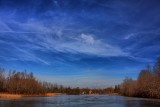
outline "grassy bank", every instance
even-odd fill
[[[59,95],[61,93],[53,93],[39,94],[28,95],[24,94],[14,94],[4,93],[0,93],[0,98],[11,98],[15,99],[25,97],[47,97]]]

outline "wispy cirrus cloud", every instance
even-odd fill
[[[12,28],[8,28],[11,30],[1,30],[1,32],[0,33],[4,35],[9,34],[9,35],[13,39],[8,41],[12,43],[12,44],[6,43],[4,44],[13,45],[17,48],[14,49],[19,52],[18,57],[19,60],[30,60],[37,61],[41,62],[45,64],[49,64],[50,63],[36,56],[36,51],[49,51],[55,53],[61,52],[64,53],[79,54],[83,54],[99,56],[105,57],[114,56],[127,56],[128,54],[122,50],[122,49],[117,46],[114,46],[104,42],[104,41],[99,39],[93,34],[88,33],[72,34],[72,32],[68,32],[67,34],[64,33],[68,28],[65,29],[64,27],[62,28],[59,26],[57,27],[52,24],[49,26],[44,26],[46,25],[42,22],[27,21],[26,23],[21,23],[16,21],[12,21],[6,26],[12,26]],[[19,41],[25,41],[25,44],[20,44],[16,42]],[[71,31],[76,30],[73,28],[69,28],[73,30]]]
[[[126,40],[131,38],[135,36],[132,32],[131,34],[128,35],[123,38],[126,39]]]
[[[28,48],[28,45],[26,48],[26,45],[21,45],[16,43],[16,40],[15,42],[13,41],[8,41],[8,40],[6,41],[0,40],[0,45],[2,45],[5,47],[1,47],[1,51],[0,54],[2,55],[0,55],[3,60],[10,61],[29,61],[33,62],[42,63],[48,65],[49,65],[49,62],[46,61],[40,58],[35,54],[33,50]],[[1,36],[0,38],[2,39]],[[34,48],[35,50],[35,47]]]
[[[132,50],[134,44],[131,45],[126,47],[127,48],[122,48],[121,46],[114,44],[114,45],[107,42],[102,39],[100,39],[98,34],[96,34],[89,32],[87,32],[91,30],[90,26],[83,29],[77,29],[74,21],[63,21],[63,19],[59,19],[61,20],[55,22],[55,20],[54,20],[48,24],[46,24],[46,20],[42,20],[42,21],[36,19],[30,18],[32,19],[28,19],[24,22],[17,21],[15,20],[11,20],[7,22],[5,21],[1,23],[0,24],[1,27],[6,29],[0,29],[0,33],[5,36],[9,34],[10,37],[16,40],[23,41],[24,39],[25,43],[26,44],[21,44],[20,48],[18,43],[14,43],[20,49],[24,50],[24,52],[20,52],[27,56],[32,56],[29,58],[26,57],[26,60],[29,59],[35,62],[41,62],[39,63],[49,64],[50,62],[40,56],[37,56],[36,50],[37,51],[44,52],[46,51],[54,53],[58,53],[79,54],[94,55],[98,57],[103,57],[122,56],[127,57],[133,60],[139,60],[144,59],[140,57],[142,56],[134,56],[134,54],[129,50]],[[133,39],[137,37],[138,33],[130,33],[130,34],[126,36],[125,35],[123,39],[128,40],[128,41]],[[145,62],[147,59],[144,58]],[[13,42],[17,42],[15,41],[10,41]],[[23,53],[26,52],[26,54]],[[30,53],[30,55],[27,54]],[[25,50],[28,49],[30,50]]]
[[[149,2],[145,0],[136,1],[91,0],[76,0],[76,2],[72,0],[7,0],[1,0],[0,4],[0,64],[3,65],[3,63],[10,67],[15,64],[15,68],[29,69],[42,72],[46,71],[51,74],[59,74],[63,76],[54,80],[63,83],[68,80],[68,86],[71,82],[72,85],[86,86],[88,85],[93,86],[94,83],[99,84],[99,87],[103,86],[103,82],[107,81],[112,84],[116,84],[121,80],[120,77],[124,77],[125,75],[132,76],[137,74],[131,73],[130,71],[139,72],[142,67],[151,62],[151,65],[160,52],[160,45],[159,38],[160,32],[159,21],[160,17],[159,12],[159,2],[155,1]],[[97,69],[101,68],[106,74],[103,79],[103,73]],[[108,77],[112,77],[117,83],[112,83],[113,79],[107,80]],[[89,75],[86,74],[87,70],[85,69],[90,69]],[[65,75],[72,75],[64,80]],[[75,77],[76,85],[71,78]],[[118,75],[117,80],[112,75]],[[126,67],[130,68],[128,70],[124,69]],[[122,71],[129,71],[128,73]]]

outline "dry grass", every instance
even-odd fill
[[[23,95],[15,94],[10,94],[4,93],[0,93],[0,98],[15,98],[15,99],[23,97],[21,96]]]
[[[58,95],[60,93],[49,93],[37,95],[30,95],[16,94],[12,94],[4,93],[0,93],[0,98],[11,98],[16,99],[24,97],[48,97]]]

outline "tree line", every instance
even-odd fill
[[[14,70],[7,71],[4,69],[0,68],[0,93],[22,94],[32,94],[30,95],[36,94],[55,93],[62,93],[72,95],[72,94],[76,95],[83,94],[107,94],[118,93],[127,96],[139,97],[152,98],[160,98],[160,56],[152,67],[149,65],[144,69],[140,71],[140,72],[136,80],[132,80],[134,79],[128,77],[124,79],[123,83],[119,85],[115,85],[115,87],[101,88],[97,89],[85,88],[74,87],[76,88],[71,87],[67,87],[53,83],[43,81],[39,81],[34,75],[32,72],[29,73],[25,71],[21,72]]]
[[[160,98],[160,57],[158,57],[156,62],[153,66],[152,68],[149,64],[145,69],[144,69],[140,71],[139,75],[138,76],[137,80],[133,80],[132,78],[128,78],[128,77],[124,79],[123,83],[121,85],[120,89],[120,93],[127,96],[141,97],[150,98]]]
[[[37,94],[54,93],[62,93],[72,95],[72,94],[76,95],[83,94],[108,94],[116,92],[118,92],[119,89],[120,91],[120,86],[116,85],[115,88],[109,87],[110,88],[98,89],[83,88],[75,87],[76,88],[70,87],[66,87],[62,85],[59,85],[48,82],[43,81],[39,81],[34,75],[32,72],[28,73],[27,71],[20,72],[15,70],[6,71],[5,69],[1,68],[0,69],[0,93],[20,94],[25,94],[30,95]]]
[[[32,72],[30,73],[25,72],[27,71],[23,72],[18,72],[14,70],[13,71],[9,71],[9,72],[6,77],[5,74],[6,76],[6,71],[4,69],[0,68],[0,92],[6,93],[19,94],[40,94],[45,93],[44,87],[42,82],[38,81],[34,76]]]

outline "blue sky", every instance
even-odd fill
[[[66,86],[93,87],[106,87],[114,85],[121,82],[127,76],[134,78],[136,78],[140,70],[148,64],[152,65],[160,54],[160,4],[160,0],[85,0],[0,0],[0,66],[8,70],[11,69],[32,71],[39,79],[49,81],[55,83],[62,84]]]

